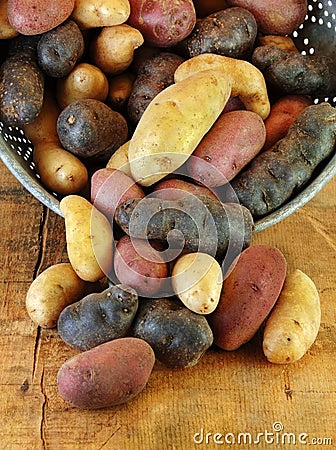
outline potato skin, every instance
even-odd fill
[[[135,289],[139,295],[147,297],[156,297],[163,294],[166,283],[166,279],[168,275],[168,266],[164,259],[160,254],[159,247],[153,248],[149,242],[138,239],[132,239],[128,236],[122,236],[118,241],[114,255],[114,271],[116,276],[120,282],[129,286]]]
[[[184,198],[177,200],[170,200],[148,197],[126,201],[117,207],[115,215],[115,220],[122,230],[133,238],[157,240],[165,244],[169,236],[169,243],[175,248],[189,252],[200,252],[207,253],[219,260],[233,260],[243,248],[249,246],[252,238],[253,220],[249,210],[236,203],[223,203],[208,196],[197,196],[187,193]]]
[[[38,62],[44,73],[51,77],[60,78],[68,75],[84,52],[84,38],[77,24],[72,20],[68,20],[57,27],[43,34],[39,40],[37,48]]]
[[[280,206],[305,184],[309,180],[318,164],[330,155],[334,149],[336,130],[336,110],[328,103],[322,103],[306,107],[291,126],[285,138],[277,142],[274,146],[255,157],[251,164],[239,173],[231,183],[232,187],[241,203],[250,210],[253,217],[260,217],[273,211]]]
[[[183,45],[186,49],[188,58],[193,57],[203,53],[213,53],[239,59],[248,59],[251,55],[257,35],[257,23],[252,13],[243,8],[237,7],[232,7],[213,13],[206,17],[197,21],[195,27],[186,39]]]
[[[286,277],[286,261],[284,255],[276,247],[264,245],[252,245],[241,253],[227,278],[224,280],[221,298],[215,311],[208,317],[209,323],[214,335],[214,341],[217,346],[228,351],[236,350],[252,338],[270,312],[279,296]]]
[[[209,187],[215,187],[220,186],[232,180],[259,152],[263,147],[266,137],[266,132],[264,123],[259,115],[251,111],[241,110],[221,114],[210,130],[201,141],[193,153],[194,157],[187,160],[187,170],[192,179]]]
[[[85,30],[87,29],[118,25],[127,21],[130,13],[130,6],[128,0],[75,0],[75,4],[71,16],[81,28]]]
[[[41,110],[43,102],[44,84],[44,76],[41,70],[38,66],[36,53],[37,39],[34,37],[25,37],[19,36],[11,42],[8,57],[5,59],[0,68],[0,119],[6,124],[10,126],[22,126],[34,121],[39,114]]]
[[[304,55],[288,50],[284,50],[271,45],[266,45],[255,48],[252,57],[252,63],[262,72],[269,87],[283,94],[289,94],[330,97],[336,94],[336,73],[334,63],[332,59],[326,56],[312,55]]]
[[[57,378],[58,391],[62,398],[72,406],[83,409],[96,409],[109,407],[121,404],[129,401],[135,397],[145,388],[154,365],[155,357],[153,350],[144,340],[131,337],[125,337],[105,343],[74,356],[65,362],[58,371]]]
[[[186,192],[191,194],[203,196],[208,196],[218,201],[218,198],[214,192],[210,189],[205,186],[198,185],[191,182],[176,178],[170,178],[159,183],[155,186],[152,195],[153,197],[168,200],[179,200],[184,196]]]
[[[265,34],[284,35],[289,35],[303,22],[307,11],[307,0],[266,0],[226,0],[230,5],[245,8],[253,14],[257,20],[259,29]]]
[[[84,351],[111,340],[125,337],[130,328],[138,307],[138,295],[134,290],[126,286],[120,285],[113,285],[100,293],[93,293],[86,296],[74,303],[64,308],[59,316],[57,323],[57,327],[58,333],[62,340],[74,348]]]
[[[158,0],[154,2],[150,0],[130,0],[131,12],[127,23],[138,29],[144,37],[147,44],[156,47],[164,48],[173,46],[185,38],[192,30],[196,22],[196,13],[192,0],[175,0],[173,4],[168,0]]]
[[[133,330],[133,335],[148,342],[153,349],[156,357],[159,361],[168,367],[173,368],[185,368],[194,366],[198,363],[208,348],[212,345],[213,339],[213,335],[211,330],[205,317],[189,310],[178,301],[170,299],[160,298],[158,299],[141,299],[134,323]]]
[[[167,52],[160,52],[149,57],[148,57],[140,67],[136,78],[134,82],[127,106],[127,112],[129,117],[133,124],[137,124],[142,116],[144,111],[156,95],[164,89],[174,83],[174,73],[176,69],[184,60],[181,56]]]
[[[266,323],[263,334],[263,350],[265,355],[269,362],[280,364],[292,363],[302,358],[314,342],[317,336],[321,320],[321,311],[319,293],[313,281],[304,273],[297,269],[292,273],[288,274],[283,288],[279,298]]]
[[[271,110],[269,115],[265,121],[266,134],[266,138],[263,150],[266,150],[274,145],[279,140],[286,136],[290,126],[305,108],[313,103],[310,97],[295,95],[287,95],[277,100],[271,107]]]
[[[192,311],[199,314],[210,314],[215,310],[218,304],[223,284],[223,277],[221,267],[217,261],[211,256],[204,253],[198,252],[185,254],[179,257],[174,263],[172,271],[172,285],[175,293],[186,307]]]
[[[94,282],[101,279],[110,272],[112,265],[113,243],[113,235],[110,223],[106,217],[101,213],[85,198],[78,195],[67,195],[60,202],[60,210],[64,216],[68,257],[74,269],[80,278],[85,280]]]
[[[82,99],[72,103],[65,108],[60,114],[57,121],[57,130],[59,138],[64,148],[76,155],[85,158],[94,158],[95,160],[108,161],[112,153],[126,141],[128,136],[128,127],[125,118],[119,113],[114,111],[102,102],[94,99]]]
[[[82,62],[76,65],[70,73],[65,77],[57,80],[57,93],[56,95],[59,106],[63,109],[72,103],[78,100],[90,98],[104,102],[108,96],[109,84],[107,77],[99,68],[89,63]]]
[[[132,178],[131,178],[122,171],[110,168],[102,168],[94,172],[91,178],[91,203],[111,221],[113,220],[115,211],[118,205],[129,199],[136,198],[144,198],[145,195],[141,187],[136,184]]]
[[[60,2],[57,0],[26,0],[23,2],[20,0],[8,0],[7,8],[9,21],[15,30],[24,35],[39,35],[54,28],[66,20],[70,15],[74,7],[74,0],[63,0]]]
[[[70,263],[59,263],[49,267],[39,274],[32,282],[27,292],[26,299],[26,308],[30,318],[42,328],[52,328],[56,327],[58,318],[62,310],[67,306],[77,301],[89,292],[89,288],[90,284],[82,280],[73,269]]]
[[[147,107],[142,116],[132,136],[128,150],[128,156],[131,170],[134,180],[144,186],[150,186],[178,168],[187,160],[205,134],[211,127],[222,111],[231,93],[231,87],[230,83],[219,70],[204,70],[191,75],[187,79],[177,82],[161,91]],[[198,126],[194,127],[197,121]],[[202,104],[202,109],[198,106]]]

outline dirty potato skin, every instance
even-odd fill
[[[37,63],[36,49],[37,43],[37,38],[31,36],[30,38],[19,36],[12,41],[9,50],[9,56],[3,63],[0,68],[0,118],[6,125],[13,126],[20,126],[25,125],[33,121],[39,114],[42,108],[44,88],[44,76]]]
[[[249,57],[252,52],[253,47],[257,34],[257,24],[253,14],[245,9],[238,7],[233,7],[216,12],[202,19],[198,20],[193,30],[182,45],[187,49],[188,58],[193,57],[203,53],[211,53],[218,54],[230,57],[244,59]]]

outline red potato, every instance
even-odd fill
[[[83,409],[96,409],[114,406],[127,402],[137,396],[145,387],[147,383],[155,362],[155,357],[152,348],[143,339],[126,337],[104,343],[87,351],[78,354],[66,361],[59,370],[57,377],[58,390],[62,398],[72,406]]]
[[[140,239],[134,239],[125,235],[118,241],[114,257],[114,270],[116,275],[120,282],[129,286],[136,290],[139,295],[147,297],[156,297],[160,294],[162,296],[168,274],[168,267],[162,256],[160,251],[158,251],[147,241]]]
[[[61,2],[57,0],[8,0],[8,4],[7,8],[9,21],[12,27],[20,33],[26,35],[35,35],[43,33],[52,29],[64,22],[71,14],[74,8],[74,0],[62,0]]]
[[[231,6],[238,6],[246,9],[254,15],[259,27],[259,31],[265,34],[284,35],[288,35],[298,28],[301,23],[303,23],[307,10],[307,0],[231,0],[227,0]]]
[[[266,138],[263,150],[266,150],[274,145],[279,140],[286,136],[290,126],[297,118],[302,111],[308,106],[312,104],[312,100],[308,97],[300,95],[288,95],[281,98],[273,104],[269,115],[265,121],[266,133]]]
[[[128,21],[129,25],[139,30],[145,39],[146,44],[156,47],[160,47],[164,48],[173,46],[188,36],[194,27],[196,22],[196,13],[192,0],[175,0],[173,3],[168,0],[158,0],[154,2],[151,0],[130,0],[131,12]]]
[[[115,210],[118,205],[131,198],[143,198],[146,196],[140,186],[135,183],[133,179],[120,170],[109,168],[103,168],[95,171],[91,178],[91,201],[98,210],[104,214],[107,218],[111,220],[113,219]]]
[[[253,245],[242,252],[228,277],[224,280],[221,298],[215,311],[209,317],[209,323],[214,335],[214,341],[216,345],[225,350],[231,351],[237,349],[242,345],[248,342],[256,333],[270,312],[279,297],[285,280],[287,263],[284,256],[280,250],[275,247],[266,245]]]
[[[191,182],[189,182],[176,178],[171,178],[163,181],[156,185],[154,189],[153,196],[157,198],[168,200],[177,200],[181,198],[186,193],[211,197],[217,200],[218,199],[215,193],[211,190],[204,186],[197,185]]]
[[[264,145],[266,134],[264,122],[258,114],[251,111],[241,110],[226,113],[221,115],[210,130],[201,141],[193,153],[193,158],[190,158],[187,163],[187,169],[189,174],[193,179],[210,187],[215,187],[223,185],[234,178],[241,169],[257,155]]]

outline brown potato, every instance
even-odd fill
[[[119,25],[104,27],[102,29],[96,38],[92,40],[90,48],[91,57],[94,64],[101,68],[105,74],[114,75],[121,73],[131,65],[134,54],[134,50],[143,44],[144,40],[142,34],[136,29],[126,24]]]
[[[108,80],[105,74],[97,67],[88,63],[80,63],[75,66],[68,76],[57,80],[57,101],[60,107],[63,109],[71,103],[81,99],[95,99],[104,102],[106,99],[108,94],[109,86]]]
[[[129,71],[127,71],[122,73],[111,78],[109,82],[109,89],[107,99],[107,103],[113,108],[117,110],[123,110],[126,108],[128,100],[131,94],[133,85],[135,78],[135,74]]]

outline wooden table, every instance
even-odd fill
[[[335,319],[336,301],[336,178],[332,181],[307,205],[281,223],[255,236],[253,243],[265,243],[277,246],[287,258],[289,269],[300,268],[314,280],[320,292],[322,308],[322,323],[317,340],[309,352],[297,363],[285,366],[272,365],[264,359],[261,349],[261,337],[258,333],[251,342],[235,352],[226,352],[213,349],[206,354],[198,365],[186,370],[171,370],[156,365],[146,389],[134,401],[119,407],[96,411],[81,411],[70,407],[57,395],[56,374],[62,363],[76,352],[62,343],[55,330],[42,330],[32,323],[25,310],[25,296],[32,279],[50,265],[67,260],[63,220],[44,207],[23,188],[2,164],[0,164],[1,189],[0,194],[1,226],[1,275],[0,344],[1,348],[0,450],[68,450],[72,449],[97,450],[184,450],[201,448],[278,449],[303,448],[304,443],[325,442],[315,448],[336,448],[336,370],[335,357],[336,335]]]

